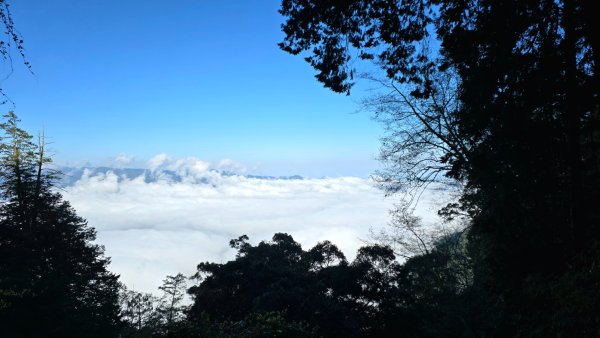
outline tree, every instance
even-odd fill
[[[143,293],[128,289],[123,286],[120,291],[120,302],[122,319],[125,325],[121,335],[125,337],[147,337],[155,335],[159,331],[159,327],[161,323],[161,317],[157,310],[158,298],[149,293]]]
[[[4,62],[9,61],[12,73],[12,61],[11,52],[12,48],[16,48],[19,55],[23,60],[23,62],[27,68],[31,71],[31,66],[25,57],[24,46],[22,38],[16,29],[11,15],[9,3],[5,0],[0,0],[0,29],[2,29],[4,33],[0,39],[0,56]],[[5,103],[8,99],[1,87],[0,90],[0,96],[3,96],[5,100],[1,101],[0,104]]]
[[[95,230],[87,225],[86,221],[77,215],[67,202],[63,201],[61,195],[52,190],[55,173],[45,167],[50,160],[46,156],[42,137],[37,145],[31,141],[32,137],[17,126],[19,121],[15,114],[11,112],[5,115],[6,122],[0,125],[4,134],[0,148],[0,188],[2,199],[0,210],[0,291],[1,298],[0,321],[4,334],[10,337],[15,336],[109,337],[117,335],[120,323],[118,300],[118,277],[107,270],[109,259],[103,256],[103,247],[92,243],[95,238]]]
[[[445,215],[468,214],[471,226],[468,232],[471,255],[476,259],[475,283],[496,299],[493,318],[497,321],[490,334],[509,336],[572,334],[589,335],[600,327],[600,318],[589,309],[583,317],[575,308],[591,309],[600,302],[597,293],[589,294],[589,301],[579,302],[577,293],[562,294],[575,282],[597,290],[597,266],[600,259],[600,235],[595,226],[600,220],[600,211],[594,206],[600,198],[600,130],[600,89],[598,78],[600,59],[600,31],[589,2],[564,1],[502,1],[476,0],[454,1],[341,1],[283,0],[281,10],[287,21],[283,25],[285,37],[280,47],[291,54],[308,53],[307,60],[318,71],[317,79],[336,92],[350,92],[353,80],[353,59],[374,60],[384,72],[389,85],[401,89],[393,97],[402,99],[383,106],[397,113],[388,124],[401,136],[384,146],[384,153],[398,170],[423,155],[427,167],[432,163],[444,168],[445,176],[464,186],[460,198],[442,210]],[[424,109],[443,92],[436,79],[447,71],[456,74],[455,103],[448,112]],[[405,108],[411,116],[423,116],[417,127],[402,135],[406,127],[401,120]],[[458,152],[444,141],[451,131],[463,146]],[[439,132],[444,116],[451,117],[447,135]],[[427,147],[416,147],[413,140],[426,140]],[[413,148],[420,155],[406,157]],[[428,154],[431,147],[438,149],[431,158]],[[567,322],[579,322],[575,329]],[[397,170],[395,177],[405,174]]]
[[[189,314],[192,318],[199,319],[203,312],[216,319],[241,320],[249,313],[255,310],[270,311],[277,311],[284,310],[289,301],[295,300],[299,303],[305,303],[303,298],[307,296],[302,282],[307,278],[300,264],[303,252],[299,244],[286,234],[275,234],[272,242],[262,242],[255,247],[246,242],[248,237],[244,236],[230,242],[231,246],[238,249],[236,260],[223,264],[218,264],[206,262],[198,265],[198,271],[193,277],[201,283],[192,287],[188,290],[194,301]]]
[[[186,282],[186,277],[180,273],[174,276],[168,276],[163,281],[163,285],[158,288],[164,292],[161,301],[157,310],[161,315],[164,322],[165,332],[167,335],[172,331],[177,330],[177,324],[181,322],[185,319],[185,312],[188,307],[182,304],[187,291]]]
[[[194,300],[188,317],[199,331],[203,327],[229,325],[224,323],[241,323],[247,319],[272,321],[278,327],[295,332],[303,327],[306,332],[314,332],[319,336],[357,335],[362,319],[358,318],[357,308],[352,305],[356,302],[348,297],[349,284],[360,287],[347,279],[354,276],[350,271],[344,255],[331,242],[322,242],[306,252],[289,234],[274,234],[272,241],[262,242],[255,246],[249,244],[247,235],[231,241],[230,245],[238,250],[236,259],[223,264],[207,263],[198,264],[198,271],[194,278],[198,280],[198,284],[190,288],[189,292]],[[262,328],[260,322],[241,326],[248,329],[254,325]]]
[[[226,337],[247,335],[252,337],[277,336],[274,332],[290,336],[348,337],[372,337],[391,336],[401,331],[409,336],[438,337],[449,327],[458,334],[465,331],[466,323],[455,323],[456,319],[468,316],[457,309],[465,297],[464,272],[459,260],[464,250],[454,245],[455,236],[434,245],[429,253],[412,258],[402,265],[397,261],[392,248],[381,245],[371,245],[360,248],[354,260],[349,264],[339,249],[326,240],[305,251],[287,234],[275,234],[273,241],[260,243],[256,246],[249,244],[245,235],[230,242],[238,251],[235,259],[224,264],[202,263],[198,265],[197,284],[188,290],[194,301],[188,317],[197,332],[202,336]]]
[[[188,317],[197,336],[226,337],[246,336],[251,337],[294,336],[338,337],[342,335],[352,337],[384,337],[396,335],[400,332],[408,336],[423,337],[478,335],[485,332],[476,325],[482,325],[472,309],[482,310],[480,305],[469,307],[468,303],[475,303],[470,282],[464,279],[472,278],[470,263],[463,261],[466,249],[465,242],[458,244],[465,238],[456,233],[434,244],[428,253],[415,256],[400,265],[390,246],[372,245],[360,248],[354,260],[349,264],[342,253],[328,241],[320,242],[308,251],[301,250],[288,234],[276,234],[271,242],[262,242],[255,246],[248,243],[245,235],[230,242],[239,251],[235,259],[223,264],[199,263],[197,278],[199,282],[189,290],[194,302]]]
[[[418,86],[405,84],[399,85],[382,80],[368,77],[381,85],[381,93],[363,100],[363,105],[366,109],[374,112],[375,118],[383,124],[385,131],[380,152],[380,160],[387,166],[375,176],[388,195],[404,192],[411,198],[407,201],[409,205],[418,200],[422,190],[432,183],[441,184],[459,184],[463,182],[458,164],[468,162],[467,156],[471,147],[468,141],[461,138],[458,122],[458,114],[460,110],[460,103],[457,98],[460,81],[456,73],[449,70],[430,75],[429,92],[427,98],[408,94],[418,90]]]

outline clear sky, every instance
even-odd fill
[[[302,58],[284,53],[276,47],[283,35],[280,30],[282,19],[277,12],[279,0],[179,0],[175,1],[139,0],[19,0],[10,2],[15,24],[25,41],[26,53],[35,74],[29,74],[18,58],[13,56],[14,71],[1,85],[27,130],[36,131],[43,127],[54,143],[55,160],[62,163],[106,163],[109,158],[124,154],[135,158],[139,164],[162,152],[180,158],[191,156],[210,161],[233,159],[266,174],[299,174],[312,176],[367,175],[377,168],[376,158],[382,129],[366,112],[357,113],[359,96],[348,97],[326,90],[314,78],[314,71]],[[2,67],[3,77],[10,73],[10,66],[6,62]],[[1,108],[8,111],[10,105]]]

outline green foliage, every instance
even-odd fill
[[[409,336],[439,336],[450,328],[457,334],[466,332],[465,324],[452,324],[462,315],[454,310],[464,299],[465,287],[458,283],[460,270],[452,262],[457,256],[456,251],[434,249],[429,255],[415,257],[404,265],[398,263],[390,247],[374,245],[361,248],[353,262],[348,263],[342,253],[330,242],[321,242],[306,252],[287,234],[276,234],[271,242],[262,242],[255,246],[248,243],[246,235],[230,242],[238,251],[236,259],[223,264],[201,263],[195,276],[199,283],[188,290],[194,301],[188,317],[195,331],[205,336],[226,337],[235,336],[260,337],[264,336],[371,337],[388,336],[400,331],[409,332]]]
[[[392,2],[383,0],[357,1],[342,2],[333,0],[321,1],[283,0],[280,11],[287,20],[281,28],[286,35],[283,42],[279,46],[285,51],[296,55],[307,50],[312,53],[305,58],[318,72],[316,78],[326,86],[337,92],[349,92],[352,85],[354,71],[351,67],[352,61],[352,51],[356,51],[358,59],[369,60],[377,59],[390,77],[402,82],[411,81],[426,84],[425,75],[433,66],[428,58],[427,47],[419,42],[429,37],[428,25],[432,23],[433,17],[427,2],[417,1]]]
[[[281,10],[284,17],[282,49],[293,54],[306,53],[308,62],[318,71],[317,79],[336,92],[348,92],[352,84],[353,58],[374,60],[388,79],[380,81],[390,92],[370,103],[389,128],[381,153],[391,170],[381,176],[389,192],[403,192],[402,188],[433,182],[440,172],[463,188],[460,197],[440,211],[446,217],[466,216],[469,222],[468,245],[474,264],[472,294],[480,298],[478,303],[490,305],[483,313],[490,324],[485,335],[508,336],[585,336],[600,329],[595,310],[599,302],[597,293],[586,293],[590,298],[582,302],[576,292],[564,293],[571,287],[589,288],[596,285],[585,277],[598,262],[600,212],[596,206],[600,196],[600,87],[598,78],[600,61],[600,28],[590,3],[573,1],[500,1],[478,0],[452,1],[348,1],[283,0]],[[448,72],[455,75],[450,91],[439,78]],[[577,318],[586,325],[568,326],[566,318]],[[443,101],[444,93],[450,93],[451,100]]]
[[[120,325],[118,301],[118,277],[106,270],[110,259],[104,257],[102,247],[92,243],[95,239],[95,232],[62,198],[59,194],[51,190],[54,173],[46,171],[45,166],[48,161],[44,154],[43,142],[38,145],[31,143],[31,136],[19,128],[17,117],[12,112],[5,116],[6,120],[0,127],[4,132],[0,149],[0,184],[2,200],[0,211],[0,324],[8,337],[17,336],[105,337],[116,336]]]
[[[188,317],[197,325],[201,325],[202,318],[208,316],[212,322],[240,322],[251,314],[278,312],[289,322],[308,322],[322,333],[335,328],[338,332],[352,332],[353,324],[345,321],[344,313],[351,311],[338,296],[332,293],[333,285],[341,282],[338,268],[348,265],[340,252],[330,243],[322,243],[308,252],[303,251],[299,244],[286,234],[276,234],[271,242],[262,242],[255,246],[248,244],[244,236],[230,244],[239,250],[236,259],[225,264],[205,263],[198,264],[198,272],[194,277],[201,283],[188,289],[194,301]],[[320,276],[328,275],[339,280],[324,279]]]

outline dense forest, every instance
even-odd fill
[[[304,250],[289,234],[280,233],[253,246],[245,234],[228,243],[237,253],[234,260],[223,263],[201,262],[193,276],[167,276],[159,289],[162,297],[128,290],[109,269],[103,247],[94,243],[96,231],[82,219],[56,189],[58,173],[51,169],[43,135],[36,140],[18,125],[19,119],[12,111],[3,117],[0,156],[0,337],[541,337],[591,337],[600,335],[600,88],[600,28],[591,2],[565,1],[414,0],[400,1],[374,0],[282,0],[280,12],[284,19],[282,51],[303,57],[317,71],[316,80],[333,91],[350,95],[356,80],[378,84],[380,91],[363,103],[386,128],[380,156],[385,168],[373,176],[387,194],[404,198],[393,212],[390,231],[376,238],[375,243],[361,247],[351,261],[329,240]],[[444,221],[432,232],[410,213],[422,192],[435,186],[452,192],[455,198],[438,210]],[[6,59],[12,43],[24,57],[21,37],[17,34],[5,1],[0,1],[0,16],[7,34],[0,45],[0,54]]]

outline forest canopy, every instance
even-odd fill
[[[383,173],[383,185],[392,193],[400,191],[408,185],[434,181],[438,172],[463,187],[459,198],[439,211],[444,216],[466,215],[469,223],[468,230],[469,253],[475,263],[473,288],[483,291],[494,305],[486,310],[493,327],[477,335],[515,336],[590,335],[597,330],[600,320],[593,308],[598,307],[598,234],[599,214],[595,205],[599,199],[599,101],[598,70],[600,59],[599,29],[590,3],[571,1],[346,1],[283,0],[280,12],[286,20],[282,27],[285,36],[279,47],[291,54],[303,54],[317,72],[316,79],[334,91],[349,93],[354,80],[353,65],[355,59],[372,61],[386,73],[388,91],[372,105],[390,129],[384,141],[382,157],[390,169]],[[450,75],[451,82],[439,81]]]

